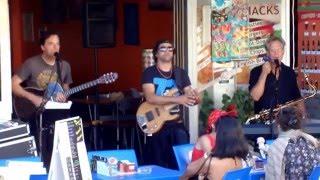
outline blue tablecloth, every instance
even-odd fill
[[[265,179],[265,171],[261,170],[262,171],[254,171],[254,170],[250,172],[250,180],[258,180]]]
[[[16,158],[4,159],[0,159],[0,167],[3,167],[8,165],[6,164],[10,161],[21,161],[36,162],[41,162],[41,158],[39,157],[31,156],[29,157],[24,157]]]
[[[116,176],[105,176],[94,173],[92,175],[93,179],[98,180],[108,179],[115,180],[121,179],[122,180],[144,179],[161,180],[175,180],[177,179],[182,175],[181,172],[174,170],[169,169],[154,165],[150,165],[146,166],[142,166],[138,168],[143,168],[145,169],[150,168],[152,172],[148,173],[137,173],[128,175]],[[47,175],[32,175],[30,178],[30,180],[43,180],[47,179]]]

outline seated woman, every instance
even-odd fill
[[[205,134],[198,138],[194,148],[193,148],[191,161],[194,161],[199,159],[199,158],[203,157],[206,152],[210,152],[215,146],[216,137],[216,133],[215,126],[217,121],[221,118],[225,116],[228,116],[237,117],[237,111],[235,105],[231,105],[227,108],[227,112],[222,110],[213,110],[210,114],[207,121],[207,126],[206,133],[208,134]]]
[[[184,174],[179,179],[188,179],[193,176],[198,175],[206,177],[209,179],[221,179],[227,171],[244,167],[243,166],[242,159],[246,159],[248,152],[248,145],[246,141],[243,133],[242,128],[238,120],[230,116],[224,116],[219,118],[216,124],[216,144],[214,149],[210,152],[205,154],[205,156],[189,164]]]
[[[288,179],[307,179],[307,177],[315,166],[320,165],[320,150],[319,141],[312,136],[306,133],[301,130],[301,124],[303,117],[301,110],[297,106],[293,106],[282,109],[279,113],[276,122],[279,128],[279,133],[278,137],[272,144],[268,149],[268,153],[267,164],[265,170],[266,175],[266,179],[274,180],[275,179],[279,180]]]

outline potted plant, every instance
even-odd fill
[[[254,114],[253,105],[253,101],[248,91],[240,89],[237,89],[234,94],[232,98],[226,94],[223,95],[223,98],[222,103],[224,104],[222,108],[222,109],[226,110],[227,107],[232,104],[236,105],[238,112],[238,119],[244,124],[248,118],[249,117]]]
[[[201,105],[199,113],[199,124],[198,129],[199,127],[199,133],[200,135],[205,133],[206,126],[207,122],[207,119],[210,113],[213,109],[214,101],[213,103],[212,97],[210,97],[207,91],[204,91],[204,93],[201,101]]]

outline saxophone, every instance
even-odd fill
[[[277,107],[273,109],[272,113],[274,113],[278,112],[282,109],[287,107],[305,100],[313,97],[317,94],[317,90],[315,86],[310,83],[308,75],[304,72],[302,71],[304,75],[304,77],[309,86],[312,91],[312,93],[306,97],[300,98],[296,100],[289,101],[284,104],[281,104],[277,106]],[[269,124],[273,123],[269,120],[268,120],[270,112],[270,109],[266,109],[259,112],[259,113],[252,116],[248,118],[245,124],[249,124],[253,121],[259,120],[265,122],[265,124]]]

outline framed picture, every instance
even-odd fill
[[[23,13],[23,37],[24,41],[29,42],[33,42],[34,40],[34,32],[33,13]]]

